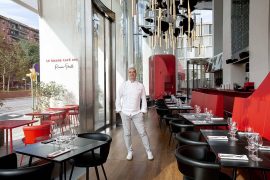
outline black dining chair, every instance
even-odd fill
[[[0,158],[0,179],[3,180],[7,180],[26,179],[30,179],[45,180],[49,180],[51,179],[52,171],[54,167],[54,163],[49,163],[38,165],[27,167],[18,168],[17,165],[17,157],[15,153],[14,153],[1,157]]]
[[[69,161],[71,163],[72,167],[69,180],[70,179],[72,178],[73,171],[75,166],[78,167],[85,167],[86,169],[86,179],[88,180],[89,178],[89,167],[95,167],[95,171],[96,173],[97,179],[99,179],[98,166],[101,166],[106,180],[107,178],[103,165],[107,160],[108,154],[109,154],[110,146],[112,139],[109,135],[101,133],[82,133],[84,134],[80,134],[77,136],[84,138],[97,140],[102,141],[106,141],[106,143],[99,147],[98,152],[97,152],[93,150],[78,156],[74,158]]]
[[[181,132],[176,134],[175,138],[178,142],[177,148],[178,147],[185,145],[207,145],[207,142],[206,142],[202,140],[202,136],[201,132],[191,131],[184,131],[186,132]]]
[[[169,142],[169,144],[170,146],[171,138],[174,134],[174,137],[177,133],[182,132],[189,131],[193,131],[194,129],[194,125],[189,122],[186,120],[182,118],[181,118],[177,120],[172,120],[169,122],[170,126],[170,130],[171,132]]]
[[[214,153],[209,150],[208,146],[204,145],[185,145],[176,149],[175,154],[179,171],[184,175],[184,179],[187,180],[227,180],[232,179],[227,175],[225,174],[220,171],[221,168],[220,165],[215,162],[216,157],[215,157]]]
[[[162,107],[164,108],[160,107],[158,107],[157,106],[156,111],[159,116],[158,121],[159,119],[159,126],[161,130],[161,125],[165,115],[171,114],[168,108]]]

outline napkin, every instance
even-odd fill
[[[205,124],[210,122],[207,121],[195,120],[191,122],[194,124]]]
[[[183,115],[183,117],[188,118],[195,118],[195,115]]]
[[[191,108],[193,107],[186,105],[181,106],[184,108]]]
[[[174,104],[167,104],[168,107],[173,107],[177,105]]]
[[[66,153],[72,150],[70,149],[66,149],[64,150],[59,150],[51,153],[47,155],[47,157],[52,158],[53,158]]]
[[[222,120],[220,121],[224,120],[224,118],[214,117],[212,117],[211,120],[216,121]]]
[[[226,136],[207,136],[208,140],[215,140],[224,141],[228,141],[228,137]]]
[[[270,151],[270,146],[261,146],[260,145],[259,150],[263,150]]]
[[[247,156],[245,155],[230,154],[218,153],[218,157],[222,160],[236,160],[247,161],[249,160]]]

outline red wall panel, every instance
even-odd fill
[[[176,66],[175,60],[175,56],[173,55],[154,55],[149,58],[149,93],[151,97],[151,98],[156,99],[162,98],[165,93],[174,94],[176,93],[176,79],[175,75],[176,73],[175,68],[176,70],[175,64]]]

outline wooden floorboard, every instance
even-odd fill
[[[121,126],[106,130],[106,133],[111,135],[113,140],[112,141],[110,152],[108,159],[104,166],[107,176],[109,180],[152,180],[150,179],[159,180],[175,180],[182,179],[182,176],[178,170],[176,161],[174,156],[175,144],[170,144],[172,145],[168,147],[169,133],[168,129],[165,133],[164,129],[160,130],[157,119],[157,115],[154,109],[149,109],[148,113],[145,117],[145,122],[146,128],[150,141],[154,157],[154,161],[149,161],[145,152],[141,139],[133,125],[132,128],[132,140],[133,148],[134,152],[132,161],[127,161],[126,158],[127,152],[124,144],[124,140],[122,134],[122,128]],[[94,168],[90,168],[90,179],[96,179]],[[99,168],[100,179],[105,179],[102,172],[102,168]],[[85,179],[85,173],[79,179],[81,180]]]

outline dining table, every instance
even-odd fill
[[[33,121],[36,118],[34,117],[38,117],[42,120],[41,121],[46,119],[46,117],[57,116],[60,118],[62,114],[63,115],[66,112],[62,110],[49,110],[45,111],[36,111],[29,113],[24,114],[27,116],[32,116]]]
[[[5,134],[6,140],[5,140],[7,152],[8,150],[8,137],[10,140],[10,153],[14,152],[13,151],[13,136],[12,132],[14,128],[17,128],[23,126],[28,125],[28,126],[33,124],[34,123],[38,121],[36,120],[15,120],[9,119],[11,120],[0,120],[0,129],[1,129],[5,130]]]
[[[47,141],[40,142],[33,144],[28,145],[22,148],[19,148],[15,149],[15,152],[21,154],[30,156],[29,165],[30,166],[32,162],[33,157],[42,159],[56,163],[60,163],[59,175],[59,179],[62,180],[64,175],[64,179],[66,179],[66,161],[74,157],[89,151],[92,151],[98,148],[106,143],[106,141],[99,141],[97,140],[78,137],[76,137],[71,145],[76,148],[74,148],[63,150],[62,153],[56,156],[50,156],[53,154],[58,153],[61,148],[63,147],[61,147],[54,142],[56,141],[51,141],[45,140]]]
[[[214,127],[221,126],[227,126],[228,124],[226,120],[222,117],[220,117],[214,116],[209,119],[205,113],[179,113],[179,115],[191,123],[195,126],[210,126]]]
[[[262,170],[264,177],[265,180],[266,178],[265,171],[266,171],[270,170],[270,152],[268,149],[267,151],[261,150],[258,151],[258,157],[262,159],[262,161],[254,161],[249,157],[249,153],[248,149],[244,148],[247,146],[247,141],[245,137],[239,133],[237,135],[238,140],[231,140],[228,134],[228,130],[205,130],[202,129],[200,130],[204,138],[207,142],[210,148],[215,154],[217,158],[217,160],[220,164],[222,167],[229,168],[233,168],[233,179],[236,179],[236,172],[238,168],[242,168],[257,169]],[[231,159],[223,159],[221,155],[231,155],[236,156],[239,158]],[[213,136],[218,137],[228,137],[227,139],[223,139],[223,138],[220,139],[216,138],[212,139]],[[265,142],[266,144],[270,144],[269,142]]]
[[[188,104],[178,104],[174,102],[168,101],[164,103],[166,104],[166,105],[169,110],[172,111],[176,110],[177,111],[181,112],[185,113],[183,112],[188,112],[194,109],[193,108],[193,107]]]

